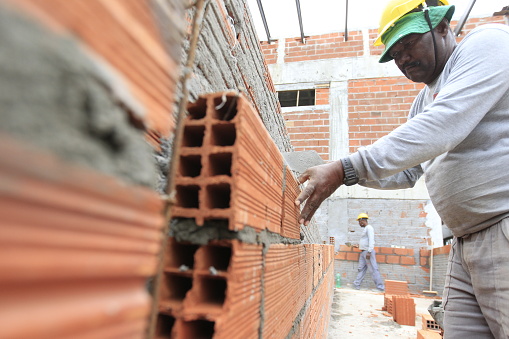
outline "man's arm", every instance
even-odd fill
[[[308,225],[315,212],[322,202],[333,193],[336,189],[342,185],[344,176],[343,167],[341,161],[337,161],[313,167],[306,170],[298,179],[301,184],[307,181],[309,181],[295,202],[298,207],[302,202],[307,201],[301,212],[299,220],[300,224]]]
[[[370,255],[374,248],[374,231],[372,226],[366,226],[367,230],[368,238],[368,252]]]
[[[418,165],[389,177],[378,180],[369,181],[365,180],[360,180],[359,185],[366,187],[385,190],[403,189],[410,188],[414,187],[416,183],[423,174],[422,166]]]

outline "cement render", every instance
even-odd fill
[[[72,39],[54,34],[36,23],[1,6],[0,13],[0,107],[2,107],[0,131],[21,139],[39,148],[44,149],[66,160],[112,175],[129,182],[149,186],[154,186],[157,174],[150,146],[145,142],[143,132],[136,129],[130,124],[127,113],[112,95],[113,88],[122,84],[110,84],[103,82],[109,77],[100,71],[104,66],[95,64],[93,59]]]

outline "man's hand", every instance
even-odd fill
[[[295,201],[296,206],[300,206],[300,204],[307,200],[307,201],[300,214],[299,222],[307,226],[320,204],[336,190],[343,182],[344,173],[341,161],[336,161],[334,162],[312,167],[306,170],[298,179],[301,184],[309,180],[308,184]]]

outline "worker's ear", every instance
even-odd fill
[[[448,20],[444,18],[440,23],[436,26],[435,31],[439,34],[445,37],[450,30],[450,29]]]

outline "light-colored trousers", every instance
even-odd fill
[[[355,287],[359,288],[363,280],[365,275],[368,268],[368,265],[366,257],[369,251],[365,250],[360,253],[359,259],[358,274],[353,284]],[[370,257],[370,265],[372,270],[372,274],[373,280],[377,288],[383,290],[384,288],[384,284],[381,277],[379,272],[378,267],[376,260],[376,251],[372,249]]]
[[[450,254],[443,296],[444,314],[444,339],[459,339],[509,338],[509,218],[505,218],[495,225],[476,233],[460,238],[454,238]]]

